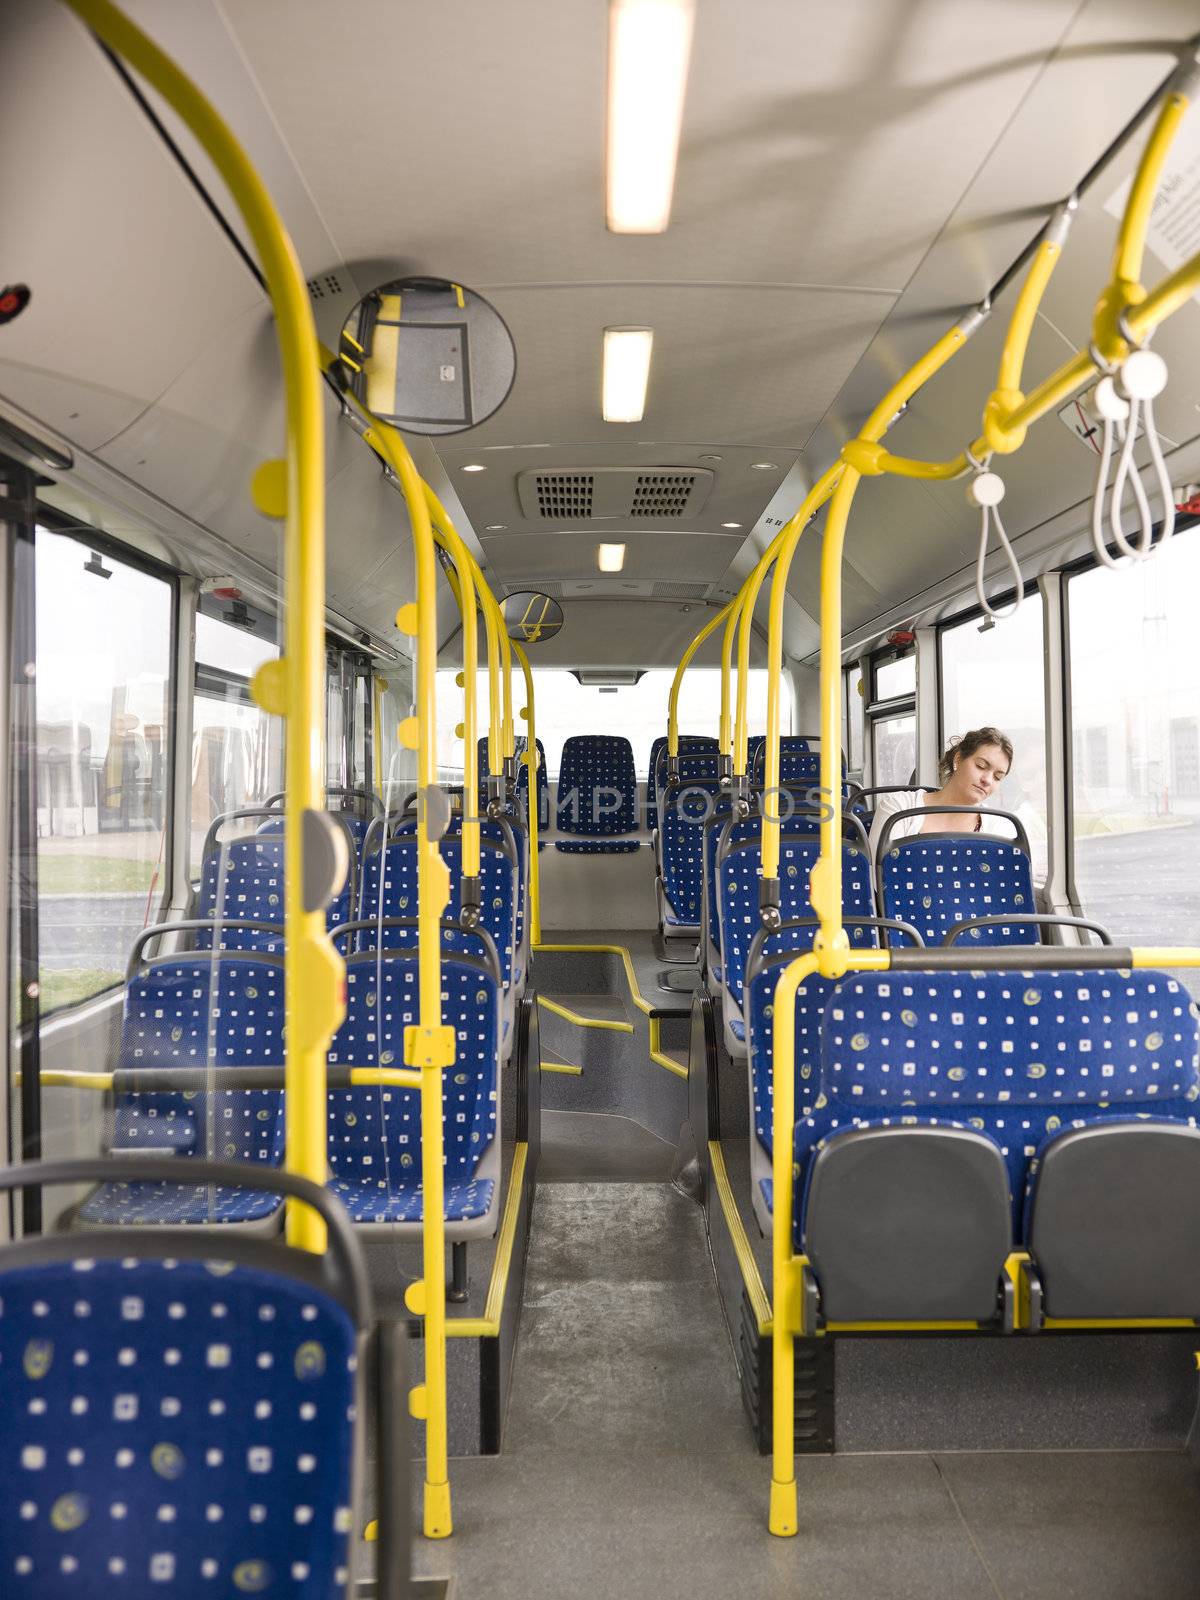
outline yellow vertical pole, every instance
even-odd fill
[[[434,536],[448,552],[455,566],[458,581],[456,598],[460,608],[463,632],[463,678],[464,710],[462,728],[464,747],[464,781],[462,855],[462,871],[465,878],[478,879],[480,874],[480,822],[476,703],[477,668],[478,662],[477,631],[478,615],[475,590],[470,563],[460,537],[451,525],[437,531]]]
[[[523,671],[526,694],[526,705],[524,715],[527,727],[525,760],[528,780],[528,836],[530,856],[529,875],[529,910],[531,943],[535,946],[541,942],[538,792],[537,783],[538,755],[536,739],[535,694],[533,679],[526,652],[520,644],[514,641],[513,647]]]
[[[418,878],[419,1022],[405,1029],[405,1061],[421,1071],[423,1226],[423,1277],[405,1293],[407,1309],[424,1319],[425,1382],[413,1391],[412,1410],[426,1422],[426,1460],[424,1494],[424,1533],[429,1538],[447,1537],[453,1529],[448,1464],[446,1367],[445,1259],[442,1074],[455,1062],[456,1042],[453,1027],[442,1023],[440,918],[449,898],[449,877],[434,828],[443,797],[436,783],[436,560],[431,518],[424,485],[401,436],[391,426],[371,416],[366,441],[383,456],[396,474],[408,508],[416,560],[416,603],[401,608],[396,624],[417,639],[416,717],[401,726],[402,741],[418,755]]]
[[[733,762],[731,706],[731,681],[733,649],[737,625],[741,612],[743,591],[739,590],[727,613],[722,639],[720,713],[718,740],[720,757],[728,761],[728,771],[732,774]]]
[[[424,484],[424,492],[433,522],[439,530],[458,539],[463,558],[470,567],[476,590],[483,607],[488,655],[489,685],[489,719],[488,770],[491,777],[499,777],[502,771],[504,748],[504,727],[502,710],[501,669],[502,642],[507,638],[502,612],[473,554],[454,530],[452,521],[435,493],[428,484]],[[511,685],[509,691],[509,720],[511,724]]]
[[[254,496],[261,511],[285,519],[284,582],[286,625],[284,657],[256,674],[253,693],[266,710],[286,716],[285,945],[286,1029],[286,1161],[288,1170],[322,1183],[326,1176],[326,1059],[330,1038],[344,1015],[344,964],[327,937],[323,912],[304,910],[303,816],[324,807],[324,623],[325,619],[324,424],[317,341],[306,284],[290,240],[260,176],[215,108],[174,62],[108,0],[64,0],[75,14],[164,97],[192,131],[224,179],[250,232],[270,294],[283,371],[286,408],[286,461],[265,463],[255,476]],[[289,1241],[317,1253],[325,1249],[325,1224],[310,1210],[289,1200],[287,1224]]]

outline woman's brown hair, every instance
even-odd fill
[[[968,757],[985,745],[996,745],[1002,750],[1011,768],[1014,758],[1013,745],[1006,735],[993,726],[985,726],[966,733],[951,740],[939,761],[939,777],[943,785],[949,781],[955,769],[957,759]]]

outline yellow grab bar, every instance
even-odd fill
[[[109,48],[149,82],[182,118],[220,172],[251,234],[271,298],[284,378],[286,417],[286,468],[270,462],[255,475],[255,499],[261,510],[285,520],[284,585],[286,628],[284,656],[255,674],[254,696],[266,710],[286,717],[286,799],[285,814],[286,1166],[292,1172],[323,1184],[327,1174],[325,1064],[330,1039],[344,1016],[344,963],[327,936],[322,910],[304,911],[303,817],[306,811],[324,809],[325,466],[323,400],[316,333],[306,283],[291,242],[261,177],[216,109],[179,67],[109,0],[63,0]],[[313,1211],[288,1199],[287,1229],[290,1242],[317,1253],[325,1250],[325,1225]]]
[[[536,737],[535,694],[533,679],[526,652],[520,644],[514,641],[513,646],[523,672],[526,694],[524,717],[527,726],[525,761],[528,782],[527,797],[527,827],[529,858],[528,907],[530,943],[535,946],[541,941],[539,830],[537,773],[539,760]]]
[[[684,675],[692,659],[700,647],[723,622],[727,621],[733,608],[738,603],[734,600],[729,602],[708,621],[695,636],[685,651],[673,678],[669,696],[668,723],[668,757],[676,758],[679,752],[678,713],[678,699]],[[654,782],[654,774],[650,773],[650,783]],[[728,709],[726,693],[725,704],[725,715]]]

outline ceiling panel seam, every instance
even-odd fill
[[[625,279],[614,278],[598,280],[563,280],[486,283],[477,286],[480,293],[513,292],[529,290],[554,290],[636,288],[761,290],[843,294],[870,297],[898,298],[902,290],[890,287],[818,282],[777,280]]]

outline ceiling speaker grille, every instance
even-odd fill
[[[342,291],[342,286],[338,277],[335,273],[328,273],[307,281],[307,287],[312,299],[319,301],[330,295],[339,295]]]
[[[659,517],[682,516],[688,504],[695,481],[695,475],[688,473],[639,474],[635,485],[630,512],[631,517]]]
[[[572,520],[591,517],[592,511],[594,479],[590,473],[538,473],[536,483],[536,488],[539,514],[544,517]]]

